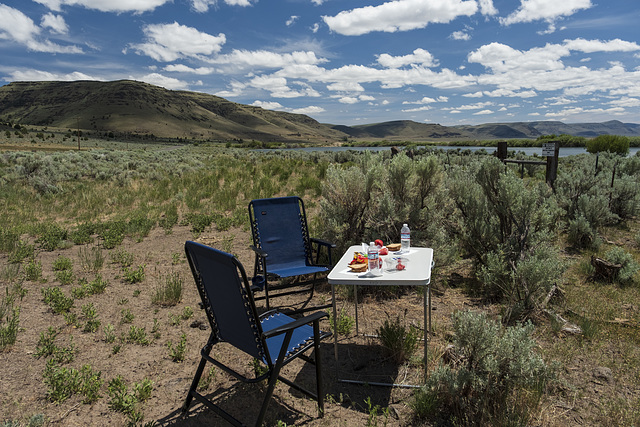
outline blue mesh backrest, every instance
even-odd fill
[[[272,268],[277,265],[288,264],[293,262],[306,263],[307,259],[306,248],[306,226],[301,209],[299,197],[280,197],[282,198],[258,199],[251,202],[254,218],[256,230],[254,230],[254,244],[263,250],[268,254],[267,263]]]
[[[259,338],[259,327],[252,314],[255,310],[248,299],[244,284],[241,278],[233,256],[226,253],[198,243],[187,241],[185,247],[197,283],[199,276],[206,299],[203,298],[203,304],[210,305],[214,323],[212,327],[217,329],[218,337],[258,359],[263,359],[262,348]]]

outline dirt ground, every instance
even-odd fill
[[[151,398],[140,405],[145,422],[153,421],[162,426],[226,425],[222,420],[200,404],[193,404],[187,416],[182,418],[180,410],[198,363],[200,350],[207,340],[210,330],[193,327],[194,322],[207,324],[205,315],[198,307],[199,298],[183,253],[184,241],[194,239],[188,227],[176,226],[170,235],[158,227],[139,242],[127,238],[116,250],[104,251],[106,262],[100,273],[108,283],[105,293],[76,300],[72,310],[80,315],[82,305],[93,302],[102,325],[94,334],[66,324],[62,315],[54,314],[42,300],[41,288],[59,284],[52,269],[53,261],[61,255],[72,259],[75,278],[93,279],[93,274],[82,271],[77,247],[49,252],[37,252],[36,259],[42,263],[45,282],[24,281],[23,287],[29,291],[20,304],[20,330],[16,344],[7,351],[0,353],[0,422],[11,420],[26,424],[33,415],[44,414],[47,425],[78,426],[127,425],[127,416],[110,408],[106,384],[120,374],[130,387],[145,378],[152,379],[154,386]],[[334,358],[333,338],[324,341],[321,349],[327,398],[325,418],[318,418],[316,403],[281,383],[277,386],[267,414],[266,425],[348,426],[353,425],[416,425],[409,405],[413,392],[411,388],[348,384],[337,380],[338,376],[371,382],[420,383],[423,373],[415,360],[423,353],[422,345],[412,360],[399,366],[392,362],[377,339],[370,337],[385,319],[400,316],[409,324],[422,325],[422,292],[407,288],[397,299],[368,293],[363,296],[359,318],[359,330],[364,336],[341,337],[338,344],[339,362]],[[39,337],[50,325],[61,331],[55,342],[60,346],[67,346],[72,341],[78,350],[75,359],[68,365],[79,369],[84,363],[99,371],[104,382],[97,403],[83,404],[78,394],[60,404],[50,403],[42,376],[47,360],[35,357]],[[570,361],[564,370],[573,382],[570,391],[545,402],[537,425],[589,425],[591,419],[589,403],[616,385],[603,383],[594,388],[590,378],[578,374],[596,367],[583,367],[587,360]],[[450,272],[434,270],[434,288],[432,311],[433,333],[429,339],[430,367],[435,366],[445,346],[451,312],[456,310],[474,308],[495,311],[495,307],[486,307],[454,286],[442,287],[437,283],[446,277],[451,284]],[[250,426],[257,415],[264,388],[260,385],[243,385],[218,370],[205,393]],[[250,273],[253,265],[249,231],[236,229],[222,233],[208,229],[195,240],[214,247],[231,249]],[[124,342],[120,351],[114,355],[113,344],[105,342],[104,325],[113,324],[118,336],[126,333],[132,325],[145,328],[150,337],[155,318],[161,327],[149,346]],[[177,306],[161,307],[152,304],[151,297],[163,277],[170,272],[178,272],[183,279],[183,299]],[[111,253],[123,249],[134,254],[133,266],[145,265],[145,279],[142,283],[130,284],[124,282],[120,266],[111,262]],[[243,372],[252,373],[252,360],[223,344],[214,347],[213,354]],[[313,387],[314,368],[297,361],[285,368],[283,375]],[[167,342],[178,343],[183,332],[187,338],[186,358],[183,362],[172,362],[167,346]],[[330,286],[324,285],[317,290],[313,301],[320,304],[331,300]],[[340,293],[336,305],[354,317],[353,305]],[[185,306],[194,308],[194,316],[175,325],[171,320],[181,315]],[[122,311],[128,308],[134,316],[132,324],[122,323]],[[8,265],[7,254],[0,255],[0,270]],[[60,286],[68,297],[77,280],[73,284]],[[328,321],[323,321],[323,328],[328,329]]]

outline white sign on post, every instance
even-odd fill
[[[555,154],[555,143],[544,143],[542,147],[542,156],[554,156]]]

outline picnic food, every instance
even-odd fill
[[[383,247],[384,245],[382,240],[380,239],[376,239],[374,242],[375,245],[379,247]]]
[[[383,246],[379,251],[379,255],[387,255],[388,253],[388,248]]]
[[[349,265],[358,264],[367,264],[368,260],[367,255],[361,252],[354,252],[354,256],[352,260],[349,264]]]
[[[387,247],[389,251],[397,251],[401,249],[401,244],[399,243],[392,243],[394,244],[389,244],[385,247]]]
[[[359,264],[349,264],[348,267],[354,272],[363,272],[367,270],[368,264],[366,263],[363,263]]]

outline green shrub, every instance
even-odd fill
[[[101,248],[97,246],[89,247],[85,246],[81,246],[78,250],[78,254],[82,268],[86,271],[91,272],[97,272],[103,267],[105,259],[104,255]]]
[[[138,408],[138,404],[151,396],[153,387],[153,383],[146,378],[139,383],[134,383],[133,391],[129,391],[127,385],[120,375],[108,382],[108,393],[110,398],[109,407],[114,410],[125,414],[129,420],[130,424],[135,425],[141,422],[144,418],[142,411]]]
[[[127,267],[124,268],[123,275],[125,282],[132,284],[138,283],[143,281],[145,277],[145,265],[140,265],[135,269]]]
[[[160,227],[164,229],[166,234],[171,233],[173,227],[177,224],[179,219],[178,214],[177,205],[173,204],[166,208],[164,215],[160,218],[159,223]]]
[[[614,247],[605,254],[605,258],[609,263],[622,265],[621,267],[617,272],[613,280],[624,286],[632,285],[636,282],[635,277],[640,267],[631,254],[620,247]]]
[[[8,259],[9,263],[20,263],[24,260],[28,258],[33,258],[34,256],[35,249],[33,245],[28,244],[24,241],[20,240],[14,247],[10,253]]]
[[[149,345],[150,341],[147,335],[146,331],[144,327],[138,327],[131,325],[127,338],[127,342],[132,343],[138,344],[144,346]]]
[[[121,267],[128,267],[132,265],[134,260],[134,255],[131,253],[123,249],[119,249],[114,251],[111,255],[111,259],[112,263],[120,264]]]
[[[68,258],[61,255],[60,256],[59,255],[54,261],[52,266],[54,271],[60,271],[71,270],[72,268],[72,263],[71,259]]]
[[[90,365],[83,365],[79,371],[73,368],[61,367],[52,360],[49,360],[43,373],[44,384],[48,386],[47,394],[50,400],[55,403],[61,403],[75,394],[82,394],[85,398],[81,401],[86,404],[92,403],[96,401],[100,398],[99,391],[103,383],[100,371],[93,371]]]
[[[36,259],[31,259],[24,267],[25,276],[25,280],[32,281],[38,281],[42,279],[42,266],[41,262],[34,260]]]
[[[345,308],[343,307],[338,314],[338,316],[335,323],[336,323],[335,330],[334,330],[334,323],[333,310],[329,309],[327,310],[329,314],[329,324],[334,334],[336,333],[340,335],[346,336],[350,334],[352,330],[355,323],[354,318],[346,314]]]
[[[39,231],[42,235],[35,241],[39,243],[41,248],[47,251],[52,251],[59,247],[62,242],[68,238],[68,231],[64,228],[56,224],[50,223],[39,227]]]
[[[69,237],[74,244],[78,245],[82,245],[92,243],[94,239],[92,236],[95,232],[95,225],[91,223],[85,223],[77,226],[77,228],[69,233]]]
[[[18,244],[20,235],[16,230],[8,228],[0,228],[0,251],[11,253],[17,244]]]
[[[86,321],[83,331],[92,333],[97,331],[101,323],[97,316],[97,312],[95,307],[92,302],[88,304],[83,305],[81,309],[84,317]]]
[[[157,286],[151,300],[153,304],[164,306],[173,306],[179,303],[182,298],[183,281],[178,272],[173,272],[165,276],[161,277],[160,280],[161,284]]]
[[[10,304],[5,298],[0,303],[0,350],[3,350],[15,344],[17,338],[17,334],[19,330],[19,317],[20,311],[19,307],[14,306],[12,301]]]
[[[381,343],[388,351],[395,362],[400,363],[409,359],[416,350],[422,334],[420,329],[411,324],[407,329],[406,325],[402,324],[399,315],[394,320],[386,319],[381,327],[377,329],[377,334]]]
[[[569,220],[569,224],[567,238],[568,243],[577,249],[597,249],[600,242],[596,232],[581,214],[578,218]]]
[[[58,281],[59,281],[61,285],[68,285],[72,283],[74,279],[74,275],[72,270],[61,270],[55,272],[55,276]]]
[[[41,290],[43,296],[43,300],[45,304],[49,305],[54,313],[58,314],[69,311],[73,307],[74,301],[72,298],[66,297],[59,287],[48,287]]]
[[[628,155],[629,149],[629,138],[617,135],[600,135],[586,142],[586,148],[589,153],[596,153],[606,151],[613,153],[619,154],[624,156]]]
[[[530,324],[504,328],[497,322],[489,319],[486,313],[456,312],[452,317],[455,334],[453,343],[456,357],[462,360],[457,368],[442,364],[432,372],[424,387],[415,394],[412,406],[417,418],[427,418],[437,423],[464,425],[528,425],[536,412],[544,386],[550,377],[549,369],[540,356],[533,351],[538,346],[531,336],[534,327]]]
[[[167,342],[167,345],[171,359],[175,362],[180,362],[184,361],[186,349],[186,336],[183,332],[180,342],[177,345],[173,345],[172,341]]]

